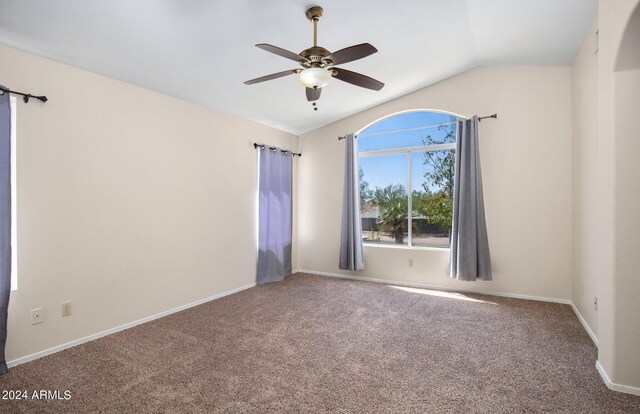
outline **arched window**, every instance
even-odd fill
[[[364,244],[404,245],[410,247],[433,247],[448,248],[451,232],[457,119],[462,117],[450,113],[424,110],[403,112],[386,117],[366,127],[358,133],[361,214]]]

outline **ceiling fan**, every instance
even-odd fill
[[[383,88],[384,83],[359,73],[335,67],[335,65],[343,64],[363,58],[377,52],[376,48],[367,42],[345,48],[332,53],[326,49],[317,45],[317,23],[323,14],[323,9],[317,5],[306,10],[306,16],[314,25],[314,46],[304,50],[298,54],[289,51],[266,43],[256,44],[255,46],[264,50],[298,62],[302,68],[292,69],[245,81],[244,84],[250,85],[298,73],[301,82],[306,88],[306,96],[308,101],[317,101],[320,97],[321,89],[333,78],[358,86],[378,91]]]

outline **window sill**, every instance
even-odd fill
[[[448,247],[438,247],[416,246],[398,245],[386,244],[368,243],[364,242],[363,245],[365,247],[382,248],[389,249],[412,250],[416,250],[435,251],[449,252],[450,248]]]

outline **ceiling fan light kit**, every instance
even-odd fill
[[[323,68],[319,67],[313,67],[302,70],[299,75],[300,82],[306,87],[316,89],[326,86],[329,82],[332,76],[331,72]]]
[[[378,91],[384,87],[383,83],[367,76],[340,68],[334,66],[363,58],[377,52],[377,49],[368,43],[351,46],[332,53],[326,49],[317,45],[317,24],[323,13],[323,9],[317,5],[306,10],[306,16],[314,25],[314,39],[313,46],[297,54],[269,44],[255,44],[259,48],[297,62],[304,69],[293,69],[280,72],[243,82],[249,85],[283,77],[294,73],[299,75],[299,79],[306,89],[306,96],[308,101],[317,101],[320,97],[321,89],[329,84],[333,77],[339,80],[361,87]],[[318,110],[314,102],[314,110]]]

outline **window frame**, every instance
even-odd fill
[[[418,152],[429,152],[441,150],[456,150],[456,142],[451,143],[422,146],[417,146],[366,151],[358,152],[358,159],[382,156],[397,155],[407,154],[407,165],[408,179],[407,184],[408,214],[407,245],[391,244],[385,244],[363,241],[363,245],[369,247],[376,247],[402,249],[425,250],[450,251],[450,246],[445,247],[435,246],[413,246],[412,234],[413,214],[412,196],[413,192],[412,181],[412,154]],[[393,117],[405,114],[418,112],[433,113],[438,113],[455,117],[459,120],[468,118],[461,115],[447,111],[437,110],[429,110],[421,109],[403,111],[388,115],[368,124],[356,133],[356,137],[362,136],[367,137],[366,130],[378,123]]]

